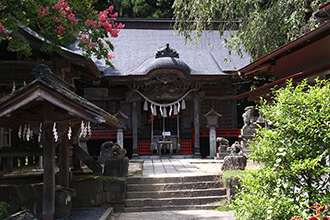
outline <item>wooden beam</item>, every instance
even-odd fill
[[[69,187],[69,142],[68,137],[65,133],[63,136],[63,138],[59,146],[59,184],[64,187]]]
[[[43,113],[44,118],[42,138],[42,144],[44,151],[44,175],[43,179],[44,183],[43,188],[43,220],[54,220],[55,216],[55,146],[52,128],[54,121],[53,115],[54,111],[54,105],[44,101],[44,115]]]
[[[35,61],[29,60],[31,61],[24,61],[16,60],[14,61],[0,61],[0,70],[5,70],[7,69],[12,71],[13,72],[17,69],[29,70],[34,68],[36,65],[40,64],[44,64],[48,66],[52,69],[53,67],[54,69],[54,62],[52,61]]]
[[[18,157],[35,156],[43,156],[43,149],[29,149],[7,148],[3,148],[1,149],[0,150],[0,157]]]

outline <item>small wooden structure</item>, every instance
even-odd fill
[[[18,89],[0,100],[0,127],[18,128],[25,125],[28,129],[20,135],[31,136],[31,132],[37,135],[43,148],[44,164],[43,206],[43,219],[54,219],[55,207],[55,146],[59,144],[59,150],[60,186],[69,187],[69,153],[68,148],[73,142],[72,138],[79,132],[79,126],[81,131],[85,129],[84,123],[102,124],[107,127],[114,129],[119,125],[119,121],[111,115],[73,92],[70,85],[52,73],[50,69],[45,65],[41,64],[34,68],[33,73],[36,79],[30,83]],[[88,133],[88,129],[81,133]]]

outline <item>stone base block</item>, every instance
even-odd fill
[[[126,177],[126,176],[128,173],[129,160],[126,156],[126,158],[108,158],[105,163],[104,170],[104,176],[109,176],[122,177]]]
[[[247,162],[247,158],[244,156],[227,156],[224,158],[224,162],[221,168],[223,171],[236,170],[244,170],[246,166]]]

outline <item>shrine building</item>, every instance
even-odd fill
[[[93,60],[103,75],[100,81],[91,83],[81,79],[77,80],[75,84],[78,93],[87,99],[118,118],[122,123],[118,130],[107,130],[101,127],[93,127],[93,134],[87,142],[88,148],[91,155],[96,157],[99,153],[99,147],[103,142],[108,140],[117,141],[117,134],[123,136],[121,143],[128,152],[128,157],[146,157],[158,154],[159,141],[164,138],[172,144],[173,153],[186,156],[205,157],[210,155],[209,142],[209,127],[206,114],[213,109],[220,117],[216,117],[216,136],[228,138],[232,144],[238,137],[240,131],[237,124],[237,118],[242,116],[237,114],[237,104],[234,98],[237,88],[232,79],[232,72],[248,64],[250,59],[247,54],[243,60],[240,56],[231,54],[224,46],[224,40],[232,32],[226,31],[221,38],[217,30],[202,35],[202,41],[198,44],[185,43],[185,39],[174,31],[170,20],[131,20],[127,19],[120,21],[126,25],[120,32],[119,37],[111,40],[115,48],[114,53],[115,57],[112,61],[115,69],[109,67],[101,60]],[[163,154],[169,154],[169,150],[164,149]],[[70,49],[79,52],[73,45]]]

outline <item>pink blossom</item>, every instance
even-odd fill
[[[66,17],[67,13],[64,9],[63,11],[62,9],[61,14],[63,17]]]
[[[53,7],[54,9],[59,10],[61,8],[60,4],[55,4]]]
[[[108,54],[108,57],[110,60],[116,56],[114,55]]]
[[[119,29],[121,29],[125,27],[125,25],[121,23],[119,23],[118,28]]]
[[[4,29],[4,27],[0,21],[0,33],[2,33]]]
[[[74,14],[71,12],[68,16],[68,17],[70,20],[74,20],[75,18],[75,14]]]
[[[111,14],[114,8],[114,6],[111,6],[107,9],[111,12]]]
[[[65,29],[62,25],[55,26],[56,30],[55,30],[58,34],[63,35],[62,31],[66,30]]]
[[[54,18],[53,16],[53,21],[58,22],[62,21],[61,20],[55,16]]]
[[[113,29],[110,31],[110,35],[115,38],[118,37],[119,30],[117,29]]]
[[[37,16],[38,18],[46,16],[49,12],[49,8],[47,5],[46,8],[39,7],[40,13],[37,14]]]

